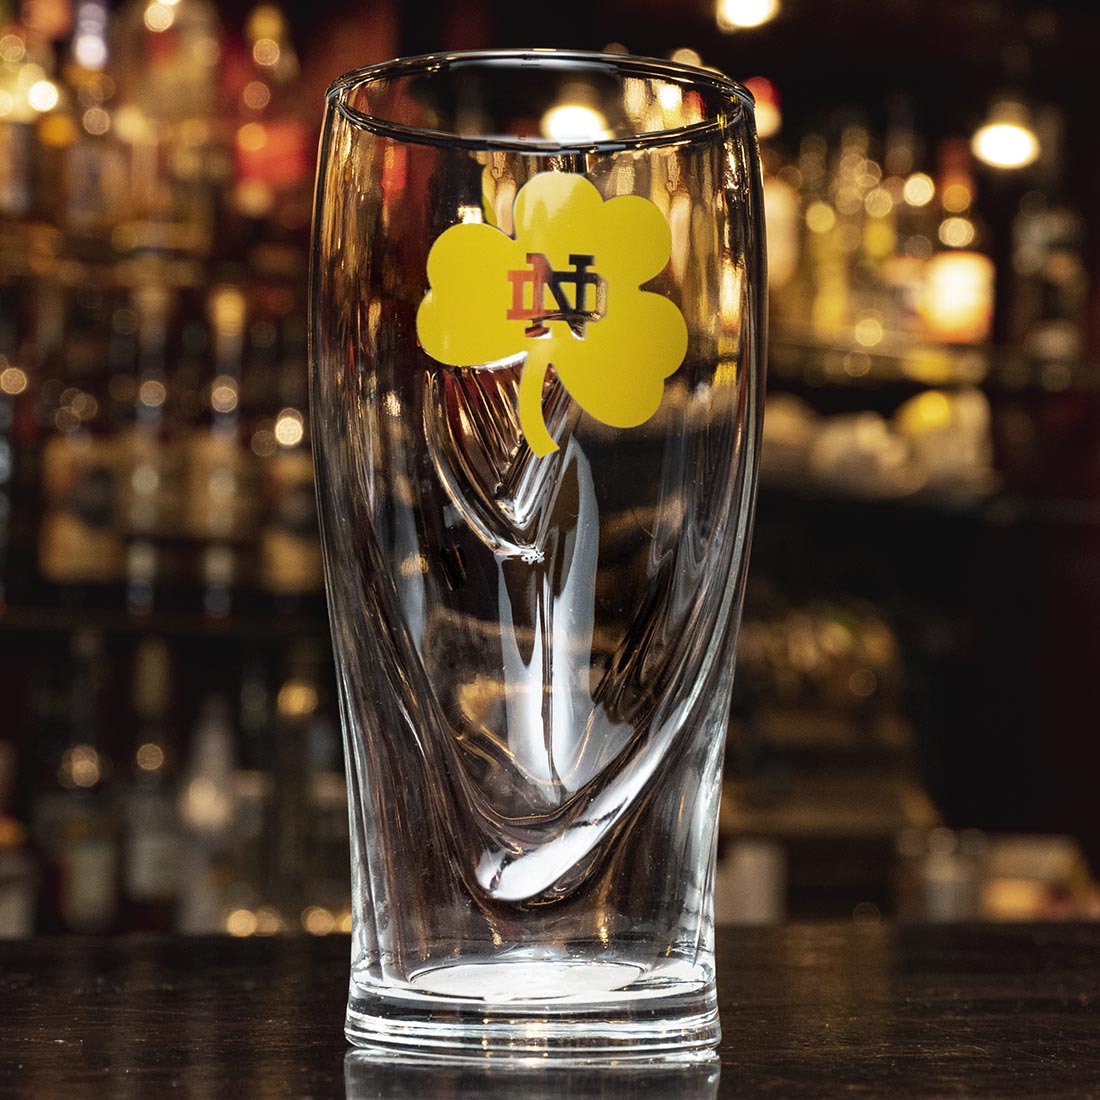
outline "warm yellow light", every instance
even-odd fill
[[[974,241],[976,234],[974,224],[967,218],[956,216],[945,219],[939,226],[938,235],[943,244],[952,248],[965,248]]]
[[[319,936],[328,934],[334,931],[336,924],[335,919],[330,911],[322,907],[316,906],[310,906],[301,913],[301,922],[304,929],[311,934]]]
[[[670,55],[670,59],[675,62],[696,67],[702,67],[702,58],[700,54],[692,48],[682,47],[673,51]]]
[[[161,481],[160,476],[155,466],[150,463],[143,462],[135,466],[131,475],[130,483],[136,495],[141,496],[151,496],[159,489]]]
[[[219,375],[215,380],[211,393],[211,406],[219,413],[231,413],[238,405],[238,387],[235,379],[227,375]]]
[[[676,112],[682,107],[683,95],[681,88],[674,84],[663,84],[658,87],[657,97],[662,109],[666,112]]]
[[[261,110],[268,105],[271,99],[271,91],[267,84],[260,80],[253,80],[246,85],[243,91],[242,98],[246,106],[254,110]]]
[[[858,321],[855,327],[854,334],[856,341],[864,347],[874,347],[883,340],[885,333],[882,321],[876,317],[864,317]]]
[[[604,140],[611,136],[607,128],[606,120],[600,112],[589,106],[577,103],[564,103],[551,108],[543,115],[540,124],[543,135],[552,140],[565,144]]]
[[[222,285],[215,290],[212,297],[210,313],[213,324],[218,333],[227,336],[236,336],[243,332],[246,310],[246,300],[243,292],[239,287],[232,285]]]
[[[967,251],[941,252],[928,261],[918,311],[932,337],[944,340],[971,343],[988,339],[993,306],[994,270],[992,262],[987,256]]]
[[[944,187],[942,195],[942,204],[944,209],[951,213],[963,213],[971,204],[973,197],[970,187],[963,183],[951,183]]]
[[[807,226],[812,233],[828,233],[836,224],[836,215],[832,208],[826,203],[818,201],[811,204],[806,210],[805,219]]]
[[[226,931],[232,936],[240,938],[249,937],[256,933],[258,925],[257,915],[252,911],[244,908],[233,909],[227,916],[225,923]]]
[[[269,37],[262,37],[255,42],[252,49],[253,60],[259,65],[266,68],[274,67],[279,62],[281,51],[279,45],[275,40]]]
[[[176,14],[172,5],[155,0],[146,7],[144,15],[145,26],[154,33],[160,33],[169,29],[174,23]]]
[[[84,130],[94,136],[100,136],[106,133],[110,128],[111,122],[109,113],[101,107],[96,106],[90,108],[84,112],[82,123]]]
[[[148,407],[158,407],[164,403],[167,393],[166,388],[163,383],[157,380],[147,380],[140,385],[139,392],[139,402]]]
[[[92,420],[98,412],[98,402],[92,395],[79,391],[75,391],[70,399],[66,402],[63,394],[63,403],[68,405],[77,416],[83,421]]]
[[[914,173],[907,178],[903,186],[902,196],[905,202],[910,205],[919,207],[924,206],[931,202],[935,194],[935,186],[933,180],[926,173]]]
[[[974,135],[972,142],[973,153],[978,159],[991,166],[1002,168],[1023,168],[1037,160],[1040,149],[1038,138],[1032,130],[1017,123],[1005,121],[990,123],[980,128]]]
[[[42,79],[32,84],[27,93],[29,105],[37,112],[46,112],[55,108],[58,104],[60,97],[59,88],[49,80]]]
[[[282,919],[276,910],[269,906],[261,906],[256,912],[256,935],[272,935],[284,930],[284,925]]]
[[[774,136],[781,130],[781,112],[775,103],[766,102],[758,102],[755,112],[758,136],[764,140]]]
[[[71,408],[66,406],[57,410],[54,416],[54,423],[56,428],[63,433],[73,432],[80,427],[81,419]]]
[[[68,114],[60,112],[47,112],[38,131],[39,140],[43,146],[63,149],[71,145],[77,137],[76,127],[72,119]]]
[[[86,789],[95,786],[100,780],[102,774],[99,754],[91,745],[79,744],[63,753],[59,775],[59,779],[63,785],[70,787],[74,786]]]
[[[843,367],[846,374],[853,378],[861,378],[869,374],[872,364],[870,357],[864,352],[852,350],[843,357]]]
[[[143,771],[154,772],[158,770],[164,765],[165,755],[161,747],[152,741],[143,744],[136,750],[135,759],[138,767]]]
[[[304,422],[302,414],[298,410],[289,408],[281,411],[275,421],[274,432],[275,437],[279,444],[288,447],[295,446],[301,442],[304,436]]]
[[[909,437],[916,437],[929,433],[941,431],[949,427],[952,421],[953,407],[947,395],[938,390],[928,390],[905,402],[897,411],[895,418],[900,430]]]
[[[868,215],[875,218],[884,218],[890,213],[894,205],[894,201],[888,190],[882,187],[874,187],[867,195],[864,201],[864,207]]]
[[[786,179],[778,177],[769,180],[764,189],[764,201],[765,223],[767,227],[767,250],[770,285],[774,290],[785,286],[797,275],[801,250],[799,225],[800,215],[800,194]]]
[[[258,457],[268,457],[275,453],[276,443],[274,434],[270,426],[256,429],[251,440],[251,448]],[[272,425],[272,421],[266,421],[267,425]]]
[[[219,829],[228,826],[233,821],[234,809],[232,793],[213,780],[203,775],[190,781],[183,791],[180,808],[180,817],[187,826],[196,829]]]
[[[14,34],[7,34],[0,38],[0,60],[10,63],[17,63],[24,58],[26,51],[25,44],[22,38]]]
[[[754,112],[758,136],[764,139],[771,137],[780,131],[782,120],[778,92],[775,85],[768,79],[761,77],[754,77],[745,81],[745,85],[753,96],[756,103]]]
[[[18,367],[8,366],[0,374],[0,390],[6,394],[16,395],[25,391],[28,385],[28,378],[26,373]]]
[[[317,709],[318,703],[317,691],[313,685],[305,681],[289,680],[280,687],[277,699],[277,709],[280,715],[291,718],[303,718],[311,714]]]
[[[257,152],[266,146],[268,139],[267,130],[261,123],[255,122],[245,123],[238,131],[237,142],[240,148],[247,152]]]
[[[115,114],[114,123],[116,133],[125,141],[131,144],[140,144],[151,132],[152,128],[149,121],[140,108],[130,104],[121,106]]]
[[[728,31],[758,27],[766,23],[775,17],[779,10],[779,0],[719,0],[717,11],[717,22],[720,29]]]
[[[73,55],[79,65],[88,70],[101,70],[106,64],[108,57],[108,52],[106,44],[101,34],[82,33],[75,38],[73,46]]]
[[[246,33],[249,39],[254,42],[263,38],[276,39],[285,34],[285,19],[277,6],[268,4],[261,4],[254,9],[250,15],[246,27]]]

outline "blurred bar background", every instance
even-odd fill
[[[203,0],[29,0],[0,4],[0,936],[171,930],[249,935],[349,931],[346,803],[314,510],[307,399],[305,301],[314,158],[324,87],[342,71],[406,53],[495,46],[559,46],[670,56],[748,80],[758,100],[770,239],[772,342],[760,507],[730,734],[718,869],[718,921],[1096,917],[1100,832],[1095,791],[1100,762],[1100,168],[1092,71],[1100,51],[1100,14],[1091,3],[1017,0],[659,0],[519,5],[494,0],[219,6]],[[690,238],[690,209],[668,198],[674,241]],[[393,162],[383,184],[396,197],[406,186],[404,164]],[[592,112],[581,84],[563,107]],[[654,126],[676,124],[680,105],[669,101]]]

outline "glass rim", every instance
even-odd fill
[[[673,61],[627,54],[611,54],[593,51],[546,49],[489,49],[439,52],[394,59],[351,70],[330,83],[325,96],[329,109],[336,109],[350,123],[369,132],[410,143],[480,151],[502,151],[549,155],[571,155],[645,149],[681,143],[718,130],[722,123],[717,116],[696,123],[650,131],[626,137],[561,142],[552,139],[462,135],[442,130],[411,126],[358,110],[348,102],[348,94],[358,87],[386,79],[439,71],[455,63],[498,63],[516,62],[547,69],[559,66],[610,67],[625,75],[663,79],[690,89],[703,87],[738,104],[753,124],[755,100],[748,88],[718,71]]]

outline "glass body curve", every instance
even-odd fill
[[[723,745],[753,508],[763,385],[765,271],[761,192],[750,97],[725,79],[683,66],[597,55],[533,53],[438,55],[360,71],[332,85],[322,140],[314,228],[311,310],[312,419],[329,603],[349,777],[354,923],[347,1033],[352,1042],[413,1048],[621,1052],[710,1047],[718,1037],[713,971],[712,880]],[[580,255],[561,235],[543,195],[560,193],[585,205],[597,246]],[[461,332],[475,362],[443,363],[422,309],[430,295]],[[428,279],[432,248],[455,225],[467,228],[444,283]],[[684,319],[683,359],[656,365],[674,312]],[[573,143],[554,140],[554,108],[584,108]],[[648,246],[660,270],[632,286],[628,261]],[[496,253],[521,257],[498,271]]]

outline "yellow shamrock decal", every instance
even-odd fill
[[[679,368],[687,349],[687,327],[680,311],[667,297],[638,289],[666,266],[671,250],[671,234],[665,218],[651,201],[636,195],[603,200],[596,187],[581,175],[543,172],[521,187],[514,204],[515,239],[484,223],[464,223],[447,228],[436,240],[427,259],[428,290],[417,313],[419,343],[437,362],[456,367],[474,366],[526,353],[519,389],[519,419],[530,448],[539,457],[558,449],[543,420],[542,399],[546,372],[551,365],[572,398],[593,417],[616,428],[636,427],[652,417],[661,403],[665,379]]]

